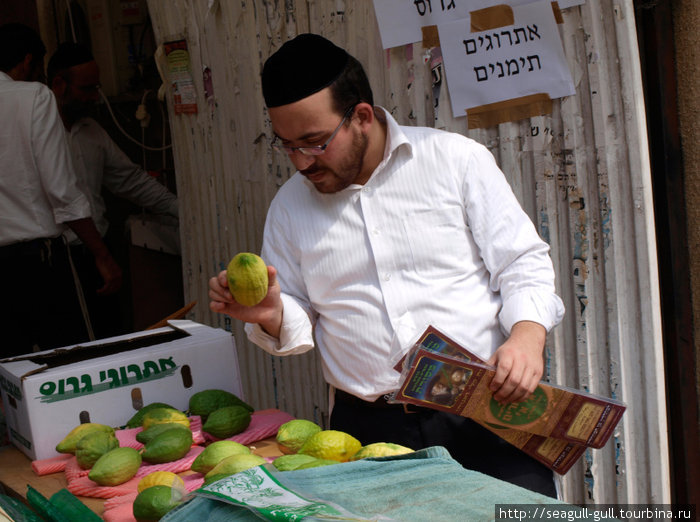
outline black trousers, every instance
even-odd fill
[[[78,299],[73,276],[68,260],[67,249],[61,237],[33,240],[0,247],[0,285],[2,295],[0,299],[0,326],[3,338],[0,342],[0,358],[30,353],[36,349],[45,350],[88,341],[88,334]]]
[[[445,447],[454,459],[468,469],[474,470],[556,499],[556,491],[551,470],[539,462],[470,419],[440,411],[407,405],[408,414],[402,405],[387,405],[382,397],[375,403],[366,402],[337,390],[335,403],[330,420],[331,429],[347,432],[357,438],[363,445],[376,442],[390,442],[406,446],[415,450],[437,445]]]

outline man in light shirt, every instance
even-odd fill
[[[55,96],[72,155],[72,159],[78,178],[78,185],[86,193],[98,229],[103,238],[107,235],[109,224],[106,215],[106,206],[102,193],[103,189],[138,206],[157,214],[169,216],[174,220],[178,217],[177,197],[127,156],[114,142],[103,128],[91,117],[99,97],[100,78],[98,65],[87,47],[83,44],[67,42],[60,45],[49,61],[47,69],[47,79]],[[96,291],[100,284],[100,276],[89,261],[88,252],[76,236],[68,236],[76,265],[83,285],[96,336],[102,338],[125,333],[121,325],[120,299],[116,296],[99,296]]]
[[[2,290],[0,317],[3,339],[0,357],[47,349],[88,340],[87,328],[78,300],[74,279],[70,269],[67,248],[61,234],[71,229],[88,247],[103,281],[100,293],[113,293],[120,287],[122,278],[121,270],[104,244],[92,220],[88,198],[79,189],[53,94],[47,87],[37,81],[42,77],[45,48],[35,31],[21,24],[4,24],[0,29],[0,152],[0,284]]]
[[[547,331],[560,322],[565,308],[554,292],[554,274],[547,244],[542,241],[486,148],[461,135],[428,128],[400,126],[386,110],[375,106],[368,80],[358,61],[323,37],[306,34],[284,44],[264,65],[262,76],[263,92],[275,136],[273,145],[288,154],[297,171],[278,192],[268,211],[261,255],[268,264],[269,288],[267,297],[255,307],[240,306],[228,291],[225,271],[210,280],[210,309],[244,321],[249,338],[269,353],[280,356],[304,352],[316,347],[321,351],[324,376],[333,391],[330,427],[350,433],[364,443],[391,442],[415,448],[444,445],[461,465],[551,496],[556,496],[551,470],[467,418],[425,408],[408,408],[386,402],[385,395],[397,388],[400,376],[392,365],[430,323],[497,368],[490,387],[499,403],[524,401],[534,390],[543,374],[543,353]]]

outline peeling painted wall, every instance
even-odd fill
[[[191,68],[198,95],[198,114],[171,116],[178,187],[186,301],[198,300],[193,319],[231,330],[236,337],[247,399],[258,408],[278,407],[298,416],[325,422],[328,410],[327,393],[315,352],[288,358],[271,357],[246,341],[241,324],[208,312],[207,281],[239,250],[259,251],[267,206],[278,188],[292,173],[290,162],[268,148],[272,135],[261,95],[259,73],[264,59],[289,38],[306,31],[318,32],[345,47],[363,63],[370,78],[377,103],[389,109],[401,124],[434,126],[468,135],[490,148],[522,204],[552,248],[559,292],[567,307],[566,320],[549,335],[547,351],[547,376],[554,382],[626,401],[629,408],[613,439],[603,449],[590,451],[561,481],[565,501],[577,503],[657,503],[670,502],[658,288],[650,180],[639,62],[631,1],[587,0],[584,5],[564,10],[560,32],[577,90],[576,96],[554,101],[552,114],[468,132],[465,118],[452,118],[437,49],[423,49],[420,43],[383,51],[371,0],[288,0],[284,1],[148,0],[158,43],[186,37],[192,62]],[[202,70],[210,67],[214,86],[210,104],[204,98]]]

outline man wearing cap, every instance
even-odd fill
[[[71,151],[79,185],[88,197],[94,218],[100,234],[109,241],[105,202],[102,193],[103,189],[157,214],[178,217],[177,197],[139,166],[132,162],[94,119],[90,118],[99,97],[99,67],[89,49],[83,44],[67,42],[60,45],[49,61],[47,69],[48,83],[56,97],[60,114]],[[118,319],[121,315],[119,295],[105,296],[96,294],[102,280],[91,263],[85,247],[76,236],[68,234],[68,239],[83,286],[96,337],[103,338],[125,333]]]
[[[253,307],[240,306],[228,292],[225,271],[210,280],[211,309],[246,322],[248,338],[273,355],[300,354],[317,346],[321,353],[324,377],[331,386],[331,428],[349,432],[363,443],[393,442],[417,449],[442,444],[464,467],[476,470],[547,495],[556,496],[551,470],[467,418],[423,408],[411,409],[386,402],[385,395],[397,388],[400,376],[392,365],[430,323],[498,368],[490,387],[499,402],[517,402],[529,397],[542,377],[545,333],[561,321],[565,308],[554,292],[554,276],[548,245],[542,241],[486,148],[464,136],[429,128],[400,126],[384,108],[374,106],[372,92],[361,64],[348,53],[320,36],[305,33],[286,43],[265,62],[262,75],[263,92],[275,136],[273,146],[287,153],[298,171],[283,185],[269,207],[261,255],[269,266],[269,291],[264,301]]]
[[[43,77],[44,44],[34,30],[21,24],[5,24],[0,27],[0,136],[0,274],[2,294],[0,301],[0,323],[3,337],[0,357],[27,353],[39,349],[44,350],[88,340],[88,330],[79,304],[76,286],[62,234],[69,228],[84,242],[90,251],[91,263],[95,264],[104,281],[100,291],[104,293],[115,292],[121,284],[122,276],[121,270],[102,241],[92,219],[88,199],[78,186],[53,95],[46,86],[37,81]]]

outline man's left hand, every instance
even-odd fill
[[[496,367],[496,372],[489,386],[495,400],[501,403],[521,402],[527,399],[536,388],[543,374],[543,353],[546,336],[546,330],[542,325],[529,321],[520,321],[513,326],[509,338],[500,346],[487,363]]]

